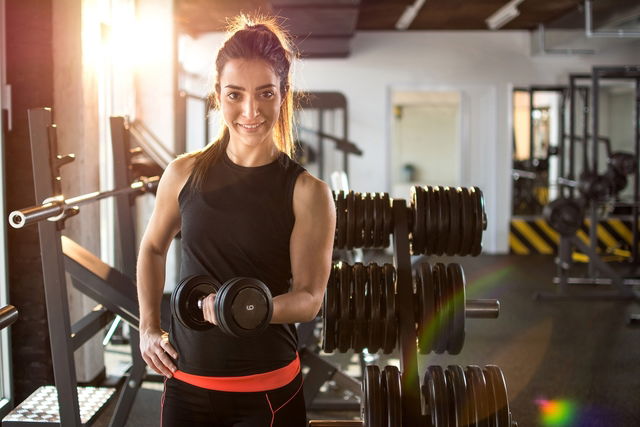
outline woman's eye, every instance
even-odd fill
[[[267,99],[269,99],[273,97],[274,96],[274,92],[272,91],[266,91],[262,93],[262,96]]]
[[[236,100],[240,98],[239,97],[240,95],[236,92],[231,92],[227,94],[227,97],[232,100]]]

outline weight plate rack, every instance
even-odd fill
[[[391,199],[387,193],[363,193],[338,191],[334,193],[337,221],[334,248],[341,249],[388,247],[393,238],[394,263],[382,265],[338,262],[332,265],[323,304],[322,315],[323,326],[322,347],[325,352],[367,351],[389,354],[397,348],[400,353],[400,367],[368,365],[363,372],[361,408],[362,421],[343,421],[368,427],[397,426],[482,426],[511,427],[515,425],[508,404],[507,389],[503,374],[497,366],[429,366],[421,382],[416,368],[418,354],[439,353],[459,354],[464,346],[466,318],[496,318],[499,311],[499,302],[495,300],[466,300],[464,271],[459,264],[421,263],[412,272],[411,255],[479,255],[482,249],[482,235],[487,225],[483,194],[478,187],[412,187],[410,200]]]

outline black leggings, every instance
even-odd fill
[[[188,426],[198,427],[202,426],[247,427],[275,427],[279,426],[306,427],[307,422],[304,397],[302,389],[302,374],[300,373],[290,383],[280,388],[264,392],[225,392],[210,390],[188,384],[174,378],[165,380],[161,406],[161,427]]]

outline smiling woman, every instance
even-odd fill
[[[140,347],[143,358],[151,368],[166,376],[161,415],[163,426],[206,425],[306,426],[306,416],[295,323],[312,320],[319,311],[329,275],[335,229],[335,207],[328,186],[311,175],[293,160],[291,66],[294,56],[286,35],[272,19],[251,20],[241,16],[217,54],[213,100],[221,113],[221,131],[217,139],[201,150],[183,155],[167,166],[158,187],[155,208],[140,245],[137,273],[138,294],[140,306]],[[225,291],[204,290],[201,306],[193,314],[214,325],[206,330],[196,330],[172,317],[169,334],[159,328],[159,310],[167,248],[178,231],[182,235],[181,279],[205,275],[222,284],[237,277],[252,277],[266,284],[272,296],[273,312],[269,326],[250,337],[239,338],[225,333],[215,314],[225,298]]]

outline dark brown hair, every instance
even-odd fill
[[[274,17],[258,16],[252,17],[242,14],[232,20],[227,31],[227,37],[217,54],[215,65],[216,74],[215,78],[214,91],[210,99],[214,108],[218,109],[217,96],[220,92],[220,78],[223,68],[230,59],[257,59],[262,60],[269,64],[280,80],[280,91],[282,98],[278,119],[274,128],[274,137],[276,148],[292,158],[294,148],[293,127],[293,94],[290,86],[292,74],[292,62],[295,57],[288,34],[277,22]],[[228,145],[230,134],[227,126],[221,116],[220,121],[220,131],[216,139],[200,150],[189,154],[195,157],[191,181],[192,186],[196,189],[201,188],[205,180],[207,169],[217,160]]]

